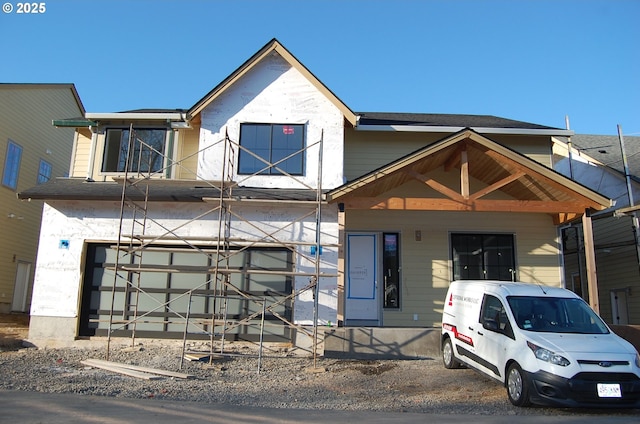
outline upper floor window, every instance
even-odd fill
[[[241,124],[240,134],[239,174],[282,175],[303,175],[304,165],[304,125],[300,124]]]
[[[15,190],[17,188],[17,184],[20,167],[22,152],[22,147],[10,140],[8,142],[2,178],[2,185]]]
[[[128,172],[157,172],[163,169],[166,141],[166,129],[148,129],[134,128],[132,135],[130,129],[109,129],[106,131],[105,146],[102,169],[103,172],[124,172],[126,168],[127,160],[129,160]],[[130,138],[131,136],[132,154],[129,155]]]
[[[52,165],[44,160],[40,160],[40,161],[37,180],[37,184],[41,184],[46,182],[50,180],[52,171]]]
[[[505,234],[451,234],[451,243],[454,280],[488,280],[515,281],[515,248],[513,235]]]

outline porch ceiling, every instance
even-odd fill
[[[392,163],[328,193],[328,201],[343,203],[346,209],[389,209],[412,210],[524,212],[547,213],[553,215],[556,223],[566,222],[584,213],[586,209],[602,210],[611,206],[611,200],[598,194],[550,169],[471,130],[464,130],[404,157]],[[412,181],[418,181],[431,189],[422,191],[415,197],[395,196],[390,192]],[[451,185],[451,178],[447,178],[448,184],[441,176],[456,172],[456,188]]]

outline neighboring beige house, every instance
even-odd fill
[[[0,246],[0,312],[29,312],[31,293],[42,211],[43,201],[21,202],[15,195],[19,192],[58,177],[68,176],[74,137],[74,129],[57,129],[52,124],[53,120],[62,117],[70,118],[84,115],[85,111],[73,84],[2,84],[0,86],[0,168],[0,216],[3,242]]]
[[[615,206],[593,214],[593,226],[597,281],[600,313],[607,323],[618,325],[640,325],[640,248],[637,240],[640,235],[637,216],[640,200],[640,136],[577,135],[567,138],[558,138],[554,148],[554,169],[566,176],[615,200]],[[584,282],[586,277],[583,237],[583,229],[580,222],[572,222],[561,228],[566,286],[585,298],[589,297],[588,287]],[[569,161],[569,145],[573,154]],[[626,158],[627,172],[624,164]],[[625,154],[623,159],[623,146]]]
[[[94,336],[186,337],[190,333],[217,334],[220,321],[234,326],[229,335],[236,339],[265,340],[295,343],[314,326],[431,328],[439,326],[446,289],[453,279],[502,279],[554,286],[564,285],[559,227],[586,214],[611,207],[610,199],[552,170],[552,137],[572,135],[571,131],[491,116],[354,112],[274,38],[188,110],[143,110],[115,113],[86,113],[83,120],[59,120],[56,125],[78,128],[70,176],[22,191],[19,198],[45,200],[29,339],[65,341]]]

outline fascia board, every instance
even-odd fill
[[[179,113],[131,113],[125,112],[123,113],[86,113],[85,116],[87,119],[98,120],[162,120],[181,121],[186,119],[185,114]]]
[[[570,136],[575,134],[572,130],[552,129],[529,129],[507,128],[475,127],[447,126],[392,125],[357,125],[354,129],[363,131],[398,132],[406,132],[445,133],[450,132],[454,133],[469,128],[478,133],[483,134],[499,134],[522,135],[537,135],[560,136]]]
[[[274,40],[242,65],[189,110],[189,116],[193,117],[201,113],[203,109],[223,93],[237,81],[245,75],[266,57],[275,51],[278,54],[288,63],[297,70],[341,111],[346,120],[355,126],[356,122],[356,115],[329,89],[284,47],[278,42]]]

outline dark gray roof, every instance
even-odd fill
[[[487,115],[444,114],[405,113],[356,112],[360,116],[359,125],[396,125],[419,126],[434,126],[472,128],[501,128],[558,130],[558,128],[551,127]]]
[[[120,113],[186,113],[186,109],[174,109],[152,108],[145,108],[143,109],[138,109],[130,110],[119,112]]]
[[[62,200],[120,200],[122,196],[122,184],[115,182],[90,182],[83,179],[73,178],[57,178],[18,193],[18,199]],[[204,181],[165,180],[149,180],[149,201],[202,202],[204,198],[218,198],[221,190]],[[249,199],[291,201],[316,201],[317,194],[315,190],[303,189],[287,189],[265,188],[233,187],[230,197],[238,199]],[[141,200],[145,197],[140,186],[127,185],[127,197],[133,200]]]
[[[610,135],[587,135],[575,134],[571,139],[573,147],[588,156],[619,172],[624,174],[624,169],[621,145],[619,137]],[[640,177],[640,137],[636,136],[623,136],[625,152],[629,168],[629,174],[636,178]]]

